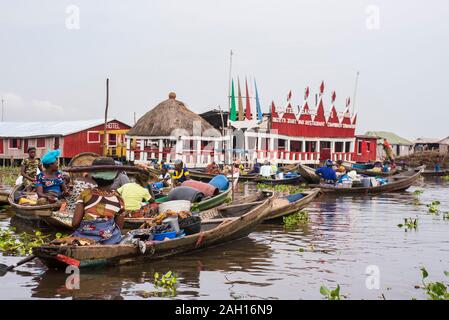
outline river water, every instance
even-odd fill
[[[351,197],[320,197],[307,208],[311,221],[292,230],[285,230],[281,222],[263,224],[247,238],[200,252],[159,261],[144,265],[108,268],[102,270],[80,271],[80,289],[70,291],[65,285],[67,274],[48,271],[37,261],[27,264],[0,278],[0,299],[36,299],[45,298],[68,299],[148,299],[168,294],[152,285],[154,273],[176,272],[178,276],[177,299],[321,299],[320,286],[324,285],[332,289],[339,284],[346,299],[427,299],[424,290],[414,287],[421,284],[421,267],[426,267],[431,281],[446,281],[443,271],[449,270],[449,220],[444,220],[442,215],[431,215],[425,205],[435,200],[441,201],[440,211],[449,211],[449,183],[437,178],[421,180],[406,192],[373,196]],[[406,218],[418,218],[418,229],[405,231],[398,226]],[[21,258],[0,256],[0,263],[12,264]],[[4,214],[0,226],[5,228],[11,221]],[[417,188],[425,192],[420,195],[412,194]],[[251,185],[243,185],[243,190],[251,189]],[[423,204],[418,206],[416,198]]]

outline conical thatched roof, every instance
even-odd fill
[[[139,119],[136,124],[132,127],[128,133],[131,136],[168,136],[193,135],[193,127],[197,128],[201,127],[201,134],[206,136],[215,135],[209,133],[217,130],[200,116],[188,109],[183,102],[176,100],[176,94],[172,92],[169,95],[169,99],[162,102]],[[196,129],[195,134],[199,134],[199,129]]]

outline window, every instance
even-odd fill
[[[54,149],[59,149],[60,145],[59,141],[59,137],[55,137],[54,140]]]
[[[117,135],[115,134],[109,134],[108,137],[108,145],[111,146],[116,146],[117,144]]]
[[[20,141],[21,143],[20,139],[15,138],[11,138],[10,140],[9,138],[9,149],[19,149],[21,148]]]
[[[357,151],[359,152],[357,152],[360,156],[362,153],[362,141],[358,141],[358,150]]]
[[[45,148],[45,138],[37,138],[36,141],[36,148]]]
[[[343,152],[343,148],[344,144],[343,142],[335,142],[335,148],[334,152],[341,153],[339,152]]]
[[[88,143],[100,143],[100,135],[98,131],[88,131],[87,136]]]
[[[4,152],[3,143],[3,139],[0,139],[0,154],[3,154]]]
[[[347,153],[351,152],[351,142],[346,142],[345,145],[345,152]]]

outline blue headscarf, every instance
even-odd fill
[[[56,162],[61,153],[62,152],[58,149],[56,150],[52,150],[47,152],[42,158],[42,164],[44,165],[48,165],[53,163]]]

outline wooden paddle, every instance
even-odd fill
[[[36,257],[35,255],[31,255],[21,260],[15,264],[13,265],[8,266],[4,264],[0,264],[0,276],[4,276],[7,272],[12,270],[17,267],[35,259]]]

